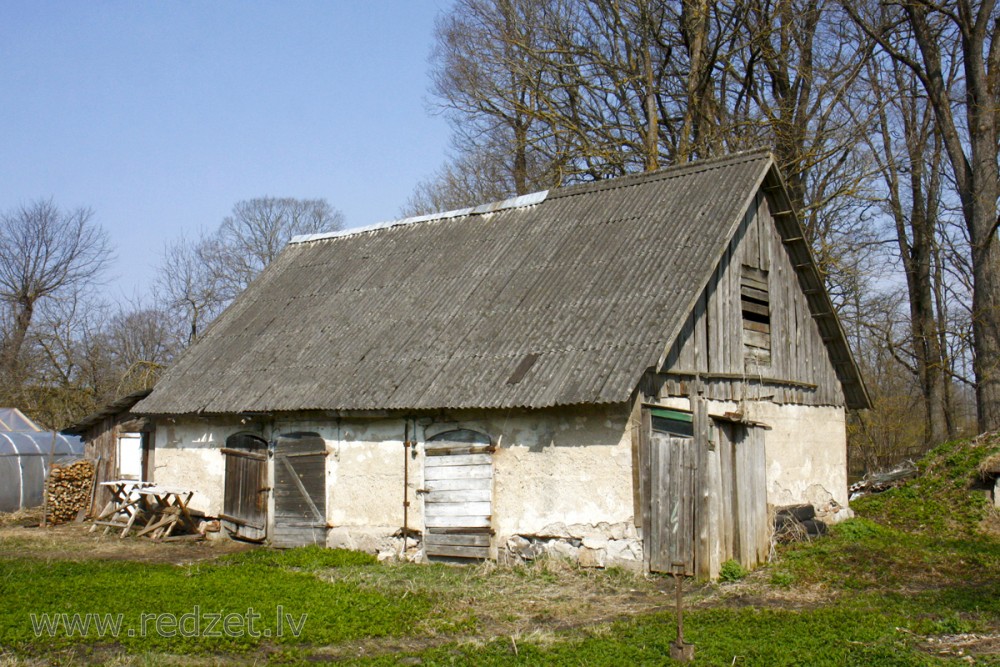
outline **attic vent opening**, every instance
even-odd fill
[[[770,308],[767,271],[743,265],[741,276],[741,306],[745,359],[747,363],[769,364],[771,359],[771,329]]]

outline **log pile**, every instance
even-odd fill
[[[53,465],[47,481],[47,520],[51,523],[61,523],[73,521],[81,511],[90,507],[95,468],[93,461],[83,459],[67,465]]]
[[[911,478],[917,476],[918,468],[914,462],[908,460],[900,463],[890,471],[868,474],[861,480],[849,486],[849,499],[852,500],[870,494],[882,492],[901,485]]]

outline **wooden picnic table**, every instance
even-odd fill
[[[111,499],[94,521],[90,531],[95,531],[98,526],[105,526],[104,534],[106,535],[112,528],[121,529],[120,537],[124,538],[128,533],[139,516],[142,509],[140,505],[144,498],[136,492],[145,486],[152,486],[151,483],[133,480],[113,480],[101,483],[101,485],[107,487],[111,495]]]
[[[197,529],[188,507],[194,492],[189,490],[158,486],[148,482],[138,482],[134,480],[117,480],[102,483],[111,491],[112,499],[97,518],[91,528],[92,533],[99,526],[105,526],[105,535],[113,528],[122,528],[119,538],[125,538],[134,526],[139,529],[137,536],[148,536],[153,539],[167,538],[179,526],[193,532]]]

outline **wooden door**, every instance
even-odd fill
[[[235,537],[252,541],[263,541],[266,537],[267,513],[267,442],[260,438],[252,435],[236,435],[228,438],[223,451],[225,458],[224,507],[221,518],[228,531]]]
[[[425,444],[424,479],[424,549],[427,557],[485,559],[489,557],[492,534],[492,498],[493,472],[492,457],[494,449],[488,436],[473,431],[459,430],[442,434],[431,439]]]
[[[280,436],[276,442],[274,454],[274,520],[271,540],[275,546],[284,547],[302,546],[312,544],[326,545],[326,443],[317,433],[293,433]]]
[[[723,528],[731,537],[724,541],[725,555],[736,559],[747,568],[765,561],[769,555],[771,531],[767,513],[766,462],[764,443],[764,429],[750,425],[735,423],[719,423],[719,442],[723,491],[722,498]]]
[[[649,438],[650,482],[650,508],[649,563],[651,572],[677,573],[691,576],[695,574],[694,552],[697,452],[694,438],[658,431],[653,429]]]

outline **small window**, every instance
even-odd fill
[[[691,412],[662,408],[650,408],[651,426],[654,432],[666,433],[671,435],[685,437],[693,437],[693,415]]]
[[[771,327],[768,282],[768,272],[743,264],[741,278],[741,305],[745,361],[760,364],[769,364],[771,349]]]

